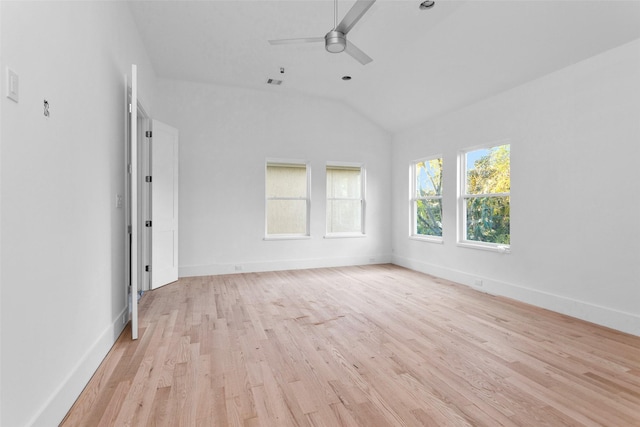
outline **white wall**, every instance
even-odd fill
[[[242,271],[256,271],[358,264],[390,261],[390,207],[390,135],[341,104],[304,96],[285,96],[274,91],[256,91],[165,80],[159,81],[156,117],[180,129],[180,235],[179,260],[181,276],[232,273],[241,265]],[[307,240],[264,241],[264,171],[266,158],[303,159],[311,162],[311,238]],[[365,164],[367,175],[367,236],[363,238],[325,239],[325,166],[327,161],[360,162]]]
[[[2,249],[1,245],[2,239],[2,230],[0,226],[0,334],[2,333],[2,260]],[[2,340],[0,335],[0,426],[2,422],[2,401],[3,403],[2,392]],[[2,103],[0,100],[0,192],[2,187],[2,158],[1,154],[2,150]],[[1,60],[2,56],[2,8],[0,4],[0,70],[3,68]],[[2,209],[1,196],[0,198],[0,223],[1,225]],[[4,92],[0,91],[0,97],[4,96]],[[0,78],[4,77],[1,70],[0,73]]]
[[[486,100],[396,135],[393,144],[393,259],[396,263],[473,286],[476,279],[484,280],[482,290],[515,298],[577,317],[640,335],[640,262],[639,180],[637,172],[640,152],[640,39]],[[504,139],[510,139],[512,166],[512,245],[510,254],[501,254],[456,246],[456,156],[460,149]],[[444,245],[438,245],[408,239],[409,195],[408,167],[411,160],[439,153],[444,153]]]
[[[2,346],[2,426],[57,425],[87,382],[123,327],[122,318],[125,313],[124,236],[124,211],[115,207],[116,194],[124,194],[125,77],[132,63],[138,63],[143,98],[152,103],[155,77],[137,34],[127,6],[121,2],[21,2],[1,1],[2,21],[2,82],[7,65],[20,75],[20,102],[16,104],[2,96],[1,220]],[[43,99],[50,102],[50,118],[43,116]]]

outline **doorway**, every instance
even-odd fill
[[[150,119],[137,95],[137,66],[132,64],[131,77],[131,86],[127,85],[127,127],[125,141],[125,203],[126,221],[125,249],[126,299],[131,327],[132,339],[138,339],[138,302],[144,292],[177,281],[178,275],[178,130],[158,121]]]

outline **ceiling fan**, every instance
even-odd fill
[[[318,37],[289,39],[269,40],[269,43],[273,45],[305,43],[325,42],[325,47],[328,52],[335,53],[345,52],[364,65],[372,61],[370,57],[352,43],[347,40],[347,34],[370,8],[376,0],[358,0],[338,25],[338,21],[337,0],[334,0],[334,28],[323,37]]]

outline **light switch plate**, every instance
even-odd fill
[[[11,69],[7,67],[6,71],[6,97],[16,102],[19,102],[19,77],[17,73]]]

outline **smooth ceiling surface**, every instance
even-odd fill
[[[419,1],[378,0],[348,35],[348,39],[374,59],[364,67],[345,53],[332,54],[325,51],[323,43],[271,46],[268,39],[320,37],[334,27],[334,1],[295,0],[291,1],[216,1],[131,1],[131,10],[158,77],[329,98],[344,102],[388,131],[399,131],[431,117],[459,108],[539,77],[640,37],[640,1],[592,0],[523,1],[519,0],[485,1],[438,0],[431,10],[418,10]],[[355,2],[338,1],[339,21]],[[265,84],[268,78],[283,79],[283,85],[275,87]],[[344,75],[353,76],[351,81],[342,81]]]

